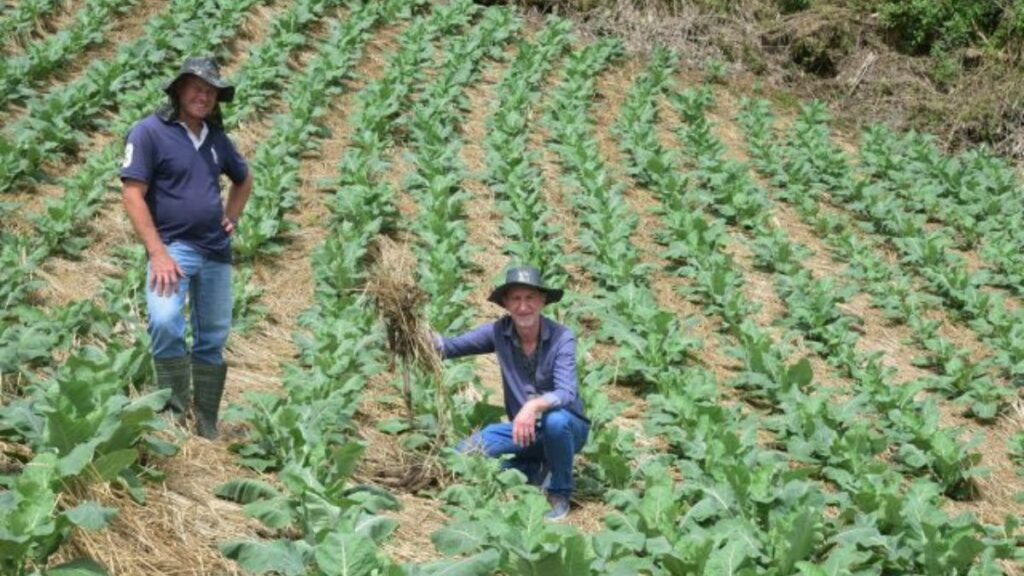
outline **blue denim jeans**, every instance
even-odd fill
[[[517,446],[512,440],[512,424],[507,422],[488,425],[468,439],[460,443],[457,449],[463,452],[479,450],[491,458],[511,453],[514,457],[506,462],[506,466],[518,469],[534,484],[539,484],[543,481],[545,472],[550,471],[550,482],[547,487],[548,494],[570,497],[574,487],[572,470],[574,455],[580,451],[586,442],[589,434],[589,423],[565,409],[554,409],[543,414],[535,442],[526,447]]]
[[[186,296],[189,303],[193,342],[191,353],[194,361],[207,364],[224,364],[222,352],[228,337],[232,315],[231,264],[208,259],[186,243],[174,242],[167,246],[167,251],[185,274],[179,281],[178,290],[167,296],[160,296],[150,288],[151,270],[147,264],[147,278],[146,293],[149,316],[148,329],[151,340],[152,354],[155,359],[183,358],[187,354],[185,338],[185,312]]]

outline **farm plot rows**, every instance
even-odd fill
[[[235,129],[269,117],[251,156],[257,186],[235,245],[241,263],[235,315],[259,332],[272,301],[253,281],[253,270],[293,247],[302,157],[317,152],[330,104],[364,65],[363,46],[385,25],[399,26],[379,76],[356,93],[346,150],[336,158],[337,176],[322,183],[325,239],[311,255],[313,300],[300,317],[296,359],[282,368],[280,391],[249,392],[231,408],[239,435],[224,444],[250,472],[207,489],[262,525],[259,537],[210,542],[245,571],[290,574],[692,573],[765,574],[1014,574],[1021,557],[1019,474],[1024,447],[1018,413],[1021,363],[1019,183],[1008,166],[980,151],[946,157],[919,135],[898,136],[878,126],[862,135],[855,163],[831,141],[825,109],[808,103],[781,130],[765,100],[746,99],[732,122],[744,129],[746,150],[729,150],[711,117],[724,86],[684,80],[673,53],[659,49],[623,84],[613,123],[596,121],[597,79],[628,60],[616,39],[579,44],[566,21],[527,22],[511,8],[482,8],[468,1],[278,1],[266,37],[232,75],[240,91],[226,118]],[[168,39],[175,14],[222,10],[211,27],[177,29],[227,56],[234,48],[225,42],[257,2],[173,2],[131,49],[172,51],[173,59],[127,64],[121,53],[67,84],[26,98],[29,114],[5,134],[1,188],[31,191],[53,153],[75,164],[61,197],[49,200],[31,230],[0,234],[5,270],[0,355],[5,397],[0,417],[4,464],[0,540],[4,573],[34,573],[75,530],[102,530],[119,512],[88,497],[97,484],[144,499],[147,485],[163,479],[160,457],[176,451],[155,414],[161,393],[140,394],[151,378],[139,318],[140,253],[125,246],[106,255],[126,272],[105,282],[99,294],[58,307],[39,302],[51,262],[76,256],[105,231],[87,228],[102,210],[115,210],[117,144],[78,159],[74,151],[98,129],[119,133],[161,98],[158,85],[181,53]],[[442,450],[495,414],[477,362],[452,362],[440,377],[413,371],[410,420],[398,398],[401,382],[385,364],[383,331],[362,288],[370,276],[380,235],[392,238],[414,259],[416,281],[430,297],[423,313],[435,329],[451,334],[493,314],[472,292],[499,274],[502,262],[532,260],[571,291],[553,312],[579,336],[581,391],[594,425],[578,474],[577,518],[601,510],[591,526],[544,524],[545,499],[520,476],[486,460]],[[904,330],[927,378],[896,382],[887,352],[872,336],[875,325],[850,312],[849,301],[865,293],[883,318]],[[365,475],[368,427],[377,428],[413,464],[404,478]],[[482,82],[487,68],[502,70],[491,89],[483,141],[467,142],[468,90]],[[395,513],[408,490],[430,499],[448,519],[440,525],[399,526]],[[699,318],[685,317],[655,289],[656,279],[671,279],[719,333],[702,339],[692,332]],[[396,534],[427,531],[434,549],[423,562],[388,553]],[[780,314],[767,324],[747,282],[754,273],[770,278]],[[792,205],[817,237],[798,243],[774,215]],[[98,74],[120,74],[125,88],[111,100],[85,82]],[[841,386],[822,387],[805,349],[840,376]],[[633,188],[651,192],[653,214],[640,214],[628,196]],[[704,365],[712,350],[736,361],[724,375]],[[657,262],[645,257],[637,243],[642,234],[660,243]],[[473,221],[466,210],[471,200],[487,207],[495,222]],[[836,264],[827,274],[804,263],[815,250]],[[503,258],[479,260],[481,236],[502,249]],[[974,335],[980,349],[948,337],[948,325]],[[35,114],[60,102],[78,112],[68,115]],[[602,153],[599,138],[619,145],[615,158]],[[81,558],[74,566],[102,574],[100,566]],[[324,36],[312,43],[305,32],[315,26]],[[1012,495],[994,498],[996,482]],[[752,254],[747,269],[736,253]]]

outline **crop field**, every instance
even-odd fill
[[[1024,187],[1015,166],[983,149],[948,155],[929,136],[873,126],[858,134],[838,131],[822,102],[798,102],[719,69],[691,70],[669,49],[630,55],[618,38],[584,35],[566,20],[462,0],[16,0],[0,6],[0,574],[567,575],[985,575],[1024,574]],[[145,255],[123,211],[118,176],[126,131],[164,99],[161,87],[187,54],[216,54],[238,95],[225,109],[225,125],[254,170],[255,189],[234,238],[234,330],[226,352],[229,370],[221,437],[215,442],[171,430],[156,411],[167,397],[153,387],[145,317]],[[510,263],[533,262],[568,295],[546,311],[578,334],[580,391],[594,426],[577,464],[573,511],[565,524],[544,523],[547,500],[520,475],[481,457],[452,454],[456,441],[502,413],[500,373],[493,357],[447,362],[440,377],[413,368],[410,419],[399,366],[390,361],[384,328],[365,290],[387,238],[429,298],[420,311],[435,331],[452,335],[501,315],[485,298]]]

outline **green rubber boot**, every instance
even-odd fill
[[[181,426],[185,425],[186,412],[190,403],[190,362],[188,356],[179,358],[165,359],[154,359],[154,363],[157,387],[161,389],[171,389],[171,396],[163,411],[170,413],[176,423]]]
[[[227,370],[227,366],[223,364],[217,365],[193,362],[192,367],[192,377],[195,390],[194,395],[194,410],[196,417],[196,432],[201,436],[211,440],[217,437],[217,422],[220,403],[223,393]]]

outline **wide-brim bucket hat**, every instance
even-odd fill
[[[535,267],[528,265],[520,265],[508,269],[504,283],[493,290],[488,298],[490,302],[503,306],[506,293],[512,288],[518,286],[524,286],[534,288],[545,294],[545,304],[556,303],[562,299],[564,293],[562,289],[548,287],[544,285],[540,271]]]
[[[195,56],[186,58],[175,77],[163,84],[163,91],[173,98],[176,96],[175,91],[176,84],[186,75],[193,75],[198,77],[218,89],[218,102],[232,102],[235,92],[235,87],[227,83],[220,75],[219,66],[214,58],[209,56]]]

